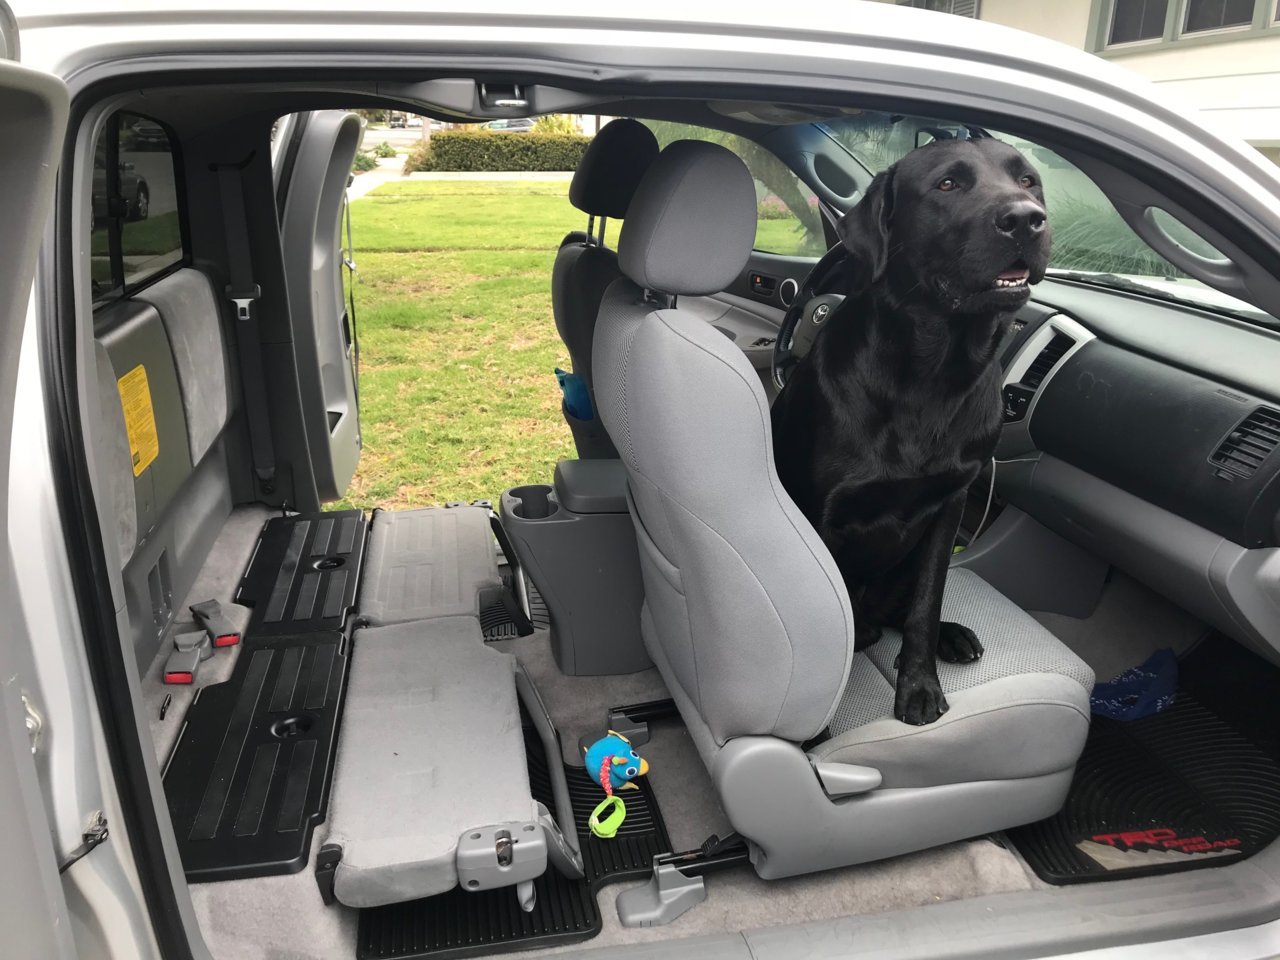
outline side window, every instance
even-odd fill
[[[732,133],[680,123],[661,121],[642,121],[651,128],[663,148],[673,141],[683,139],[705,140],[723,145],[743,159],[755,182],[757,202],[757,228],[754,247],[761,252],[791,256],[820,256],[828,250],[817,196],[778,158],[761,145]]]
[[[186,259],[180,216],[175,146],[167,130],[154,120],[120,111],[109,118],[95,148],[92,197],[91,274],[95,301],[123,294]]]

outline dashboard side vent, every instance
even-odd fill
[[[1265,407],[1258,407],[1229,433],[1210,458],[1211,462],[1228,471],[1244,478],[1251,477],[1280,443],[1280,411]]]
[[[1063,333],[1056,333],[1052,340],[1044,347],[1022,377],[1022,383],[1034,389],[1038,388],[1050,371],[1075,344],[1075,340]]]

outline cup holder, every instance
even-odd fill
[[[281,719],[272,724],[270,731],[272,735],[278,739],[285,740],[294,738],[306,733],[312,728],[313,718],[305,715],[301,715]]]
[[[512,510],[515,517],[526,520],[540,520],[549,518],[558,512],[559,506],[550,496],[553,488],[549,485],[535,484],[513,488],[506,495],[517,501]]]

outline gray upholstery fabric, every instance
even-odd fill
[[[358,615],[370,624],[381,625],[450,616],[479,615],[482,592],[501,588],[488,510],[470,506],[399,511],[379,511],[374,514],[358,605]]]
[[[659,153],[659,146],[655,136],[645,125],[632,119],[620,118],[607,123],[592,140],[580,161],[569,188],[569,200],[577,208],[590,215],[619,219],[625,217],[633,195],[645,172]]]
[[[825,726],[844,685],[853,650],[852,618],[843,582],[827,549],[782,488],[773,465],[768,404],[759,379],[740,350],[710,326],[677,310],[658,310],[643,301],[643,291],[625,279],[612,285],[602,304],[595,354],[600,412],[626,464],[648,611],[641,628],[652,658],[686,694],[718,743],[743,734],[769,734],[796,741],[809,740]]]
[[[756,197],[753,179],[741,159],[722,146],[702,141],[678,141],[669,145],[648,170],[632,201],[619,239],[619,258],[623,273],[645,289],[680,295],[706,295],[727,288],[744,269],[754,243],[756,224]]]
[[[229,420],[230,392],[218,301],[208,278],[196,269],[183,269],[169,275],[138,294],[138,298],[155,306],[164,323],[174,357],[185,412],[192,463],[198,464]]]
[[[486,647],[476,618],[455,617],[358,630],[354,635],[351,666],[330,801],[328,841],[344,848],[333,886],[337,899],[348,906],[369,907],[434,895],[457,885],[455,854],[460,834],[473,827],[538,818],[537,806],[531,797],[515,682],[516,658]]]
[[[936,723],[918,727],[901,723],[892,717],[896,671],[892,666],[902,643],[899,633],[889,632],[877,643],[856,655],[845,691],[830,723],[831,738],[810,752],[815,759],[869,765],[881,770],[885,787],[926,786],[983,779],[1010,779],[1041,775],[1071,768],[1082,750],[1089,723],[1089,695],[1094,682],[1093,670],[1032,618],[971,571],[954,568],[948,575],[942,618],[965,624],[978,634],[987,652],[976,664],[939,664],[939,678],[951,709]]]
[[[108,504],[114,513],[120,566],[124,567],[132,556],[137,544],[138,522],[132,459],[116,375],[106,349],[101,343],[95,341],[95,355],[98,390],[97,400],[99,423],[93,435],[97,451],[100,488],[109,492]]]

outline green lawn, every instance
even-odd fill
[[[569,366],[567,353],[556,332],[550,304],[550,277],[556,249],[566,231],[585,228],[585,217],[568,204],[566,182],[405,181],[388,184],[352,204],[353,232],[361,281],[355,286],[361,346],[363,451],[359,470],[341,506],[403,507],[496,496],[508,486],[550,480],[555,461],[574,454],[571,437],[559,411],[560,395],[552,370]]]
[[[575,455],[571,437],[560,413],[560,394],[552,370],[569,366],[568,355],[556,332],[551,308],[550,279],[558,243],[569,230],[585,229],[586,217],[568,204],[566,181],[405,181],[390,182],[352,204],[353,230],[360,280],[355,287],[362,359],[361,389],[364,444],[359,470],[340,507],[405,507],[479,498],[496,499],[503,489],[520,484],[550,481],[556,460]],[[761,240],[778,252],[799,248],[798,220],[761,221]],[[610,220],[607,242],[616,247],[618,223]]]

